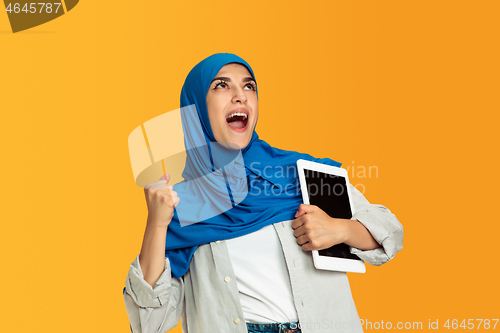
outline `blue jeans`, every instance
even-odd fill
[[[252,323],[246,322],[248,333],[301,333],[298,322],[280,323],[264,324]]]

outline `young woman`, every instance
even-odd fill
[[[349,185],[356,213],[350,220],[333,218],[317,207],[303,204],[297,174],[283,171],[294,169],[299,158],[337,166],[341,164],[329,159],[316,159],[309,155],[274,148],[259,138],[255,131],[259,112],[257,84],[252,68],[238,56],[228,53],[211,55],[193,68],[187,77],[181,93],[181,106],[195,110],[194,116],[184,112],[182,117],[187,153],[184,181],[172,187],[168,185],[169,175],[145,187],[148,216],[141,252],[131,266],[127,276],[124,296],[132,333],[165,332],[176,326],[181,318],[184,333],[220,332],[363,332],[353,300],[346,273],[314,269],[310,250],[324,249],[340,243],[348,244],[352,252],[369,264],[380,265],[392,259],[402,247],[403,229],[396,217],[385,207],[371,204],[353,186]]]

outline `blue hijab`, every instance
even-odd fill
[[[214,137],[207,112],[206,96],[212,80],[224,65],[231,63],[243,64],[255,80],[255,76],[249,64],[241,58],[233,54],[219,53],[206,58],[194,67],[187,76],[181,94],[181,113],[187,157],[183,176],[184,180],[173,186],[180,199],[167,232],[165,256],[169,258],[173,278],[180,278],[188,271],[191,258],[199,245],[214,241],[234,238],[251,233],[271,224],[288,220],[292,220],[302,200],[296,165],[298,158],[339,167],[340,163],[327,158],[318,159],[306,154],[274,148],[259,138],[254,129],[250,142],[244,149],[238,150],[229,149],[217,143]]]

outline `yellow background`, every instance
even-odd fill
[[[499,33],[499,1],[216,1],[86,1],[61,18],[22,33],[12,35],[5,11],[0,12],[0,42],[1,178],[1,311],[3,332],[127,332],[129,327],[122,296],[127,269],[140,250],[147,213],[143,190],[134,184],[126,139],[132,130],[149,119],[179,107],[180,90],[188,71],[198,62],[212,53],[229,52],[240,55],[252,65],[259,85],[260,115],[257,131],[262,139],[277,147],[335,159],[350,167],[377,166],[378,176],[351,178],[352,183],[366,186],[365,196],[373,203],[387,205],[405,226],[404,250],[383,267],[368,267],[367,274],[350,274],[352,290],[360,317],[372,321],[422,321],[425,329],[430,318],[443,324],[446,319],[499,318],[497,272],[499,220],[497,210],[498,193]]]

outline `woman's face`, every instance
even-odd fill
[[[256,90],[256,83],[247,68],[240,64],[233,63],[223,66],[215,77],[212,82],[206,96],[208,114],[212,131],[217,142],[229,148],[234,149],[237,147],[226,143],[232,143],[237,145],[239,149],[245,148],[250,141],[258,118],[258,102]]]

